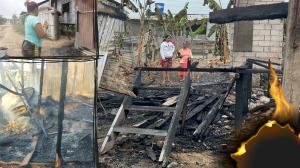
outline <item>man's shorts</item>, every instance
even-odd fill
[[[172,67],[172,58],[165,58],[165,59],[164,61],[161,57],[160,61],[160,65],[163,67]]]

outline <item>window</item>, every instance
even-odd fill
[[[239,21],[241,22],[236,22],[234,25],[234,36],[233,47],[233,51],[238,52],[252,52],[253,40],[253,21]]]
[[[62,13],[69,12],[70,12],[70,2],[63,4],[62,7]]]

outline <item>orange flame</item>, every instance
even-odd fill
[[[284,96],[284,93],[278,79],[278,76],[274,69],[271,66],[270,70],[271,74],[270,89],[270,93],[273,98],[275,101],[276,105],[276,109],[273,115],[274,120],[270,120],[260,128],[256,135],[253,136],[245,142],[243,142],[236,152],[232,154],[231,155],[232,158],[238,157],[246,153],[246,146],[248,142],[255,138],[263,127],[271,127],[278,122],[284,124],[288,124],[288,123],[294,116],[294,109],[292,105],[288,103]],[[300,134],[298,136],[300,139]]]
[[[273,68],[270,68],[271,74],[270,92],[271,95],[275,101],[276,105],[276,109],[273,115],[273,118],[279,122],[285,124],[289,122],[292,118],[294,114],[294,109],[292,105],[288,103],[284,96],[284,92],[278,80],[278,78],[277,74]]]

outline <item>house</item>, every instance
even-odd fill
[[[269,60],[280,63],[282,62],[283,55],[284,35],[284,29],[285,21],[282,19],[276,19],[274,20],[268,20],[246,21],[242,21],[229,24],[229,45],[231,52],[233,66],[239,66],[245,63],[246,59],[248,58],[265,60]],[[275,0],[271,1],[267,0],[255,0],[251,1],[243,0],[238,0],[236,6],[262,5],[261,4],[279,3],[284,1],[281,0]]]
[[[59,35],[59,31],[58,16],[58,11],[54,8],[51,5],[51,4],[50,0],[46,0],[39,3],[38,2],[39,8],[39,16],[38,16],[42,24],[44,24],[46,21],[48,24],[49,25],[47,30],[45,30],[48,35],[49,38],[54,40],[58,39]]]

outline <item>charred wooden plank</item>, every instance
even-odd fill
[[[134,100],[132,103],[132,104],[140,106],[160,106],[161,104],[161,102],[159,101],[152,101],[138,100]]]
[[[133,127],[143,128],[147,126],[148,125],[150,124],[148,123],[155,121],[153,120],[157,119],[158,116],[157,115],[155,116],[151,116],[148,118],[133,125]]]
[[[253,113],[259,111],[264,111],[270,108],[275,107],[275,103],[276,102],[272,101],[271,102],[261,105],[255,107],[249,110],[249,113]]]
[[[137,96],[138,94],[138,88],[141,87],[141,81],[142,83],[141,78],[141,71],[139,70],[135,72],[135,75],[133,85],[133,91]]]
[[[147,128],[152,129],[157,128],[157,129],[162,127],[158,127],[161,125],[158,125],[162,122],[166,120],[164,119],[159,119],[157,120],[153,123],[151,125],[147,126]]]
[[[209,22],[214,23],[221,24],[228,23],[236,21],[257,20],[274,19],[276,19],[287,18],[288,12],[288,4],[287,2],[285,3],[280,3],[263,5],[259,5],[244,7],[237,7],[229,9],[225,9],[209,13]]]
[[[143,128],[139,128],[123,127],[114,127],[113,131],[116,132],[130,134],[128,133],[137,134],[145,135],[162,136],[167,136],[167,131],[165,130],[148,129]]]
[[[149,106],[139,106],[133,105],[129,107],[125,107],[125,110],[136,111],[154,112],[172,112],[176,109],[173,107],[165,107]]]
[[[56,151],[55,166],[56,167],[60,168],[62,165],[63,160],[62,156],[61,147],[62,139],[63,127],[64,113],[64,109],[66,93],[67,84],[68,66],[68,62],[63,62],[62,65],[61,81],[60,94],[59,102],[58,121],[58,131],[56,147]]]
[[[206,101],[204,102],[206,103],[201,104],[195,108],[191,111],[187,113],[186,121],[187,120],[188,120],[192,118],[194,116],[200,112],[215,100],[216,100],[218,96],[214,96],[216,95],[213,96]]]
[[[174,96],[166,99],[166,101],[161,105],[166,106],[171,106],[175,104],[176,104],[177,100],[178,100],[178,96]]]
[[[196,137],[201,137],[206,131],[206,130],[212,122],[216,116],[221,106],[221,102],[225,99],[225,95],[222,95],[219,99],[214,105],[211,110],[210,110],[205,118],[194,132],[193,135]]]
[[[247,80],[245,74],[239,73],[236,82],[236,96],[235,113],[235,130],[237,134],[241,131],[240,130],[242,119],[243,116],[248,113],[249,109],[248,108],[248,101]]]
[[[189,68],[177,68],[161,67],[138,67],[136,68],[135,69],[135,70],[148,71],[186,71],[190,70],[190,72],[235,72],[235,68],[194,68],[192,67],[188,69]]]
[[[113,148],[115,141],[117,137],[117,133],[115,132],[114,131],[114,127],[119,126],[121,122],[125,120],[125,112],[124,108],[128,103],[130,101],[130,97],[126,96],[125,97],[123,101],[123,102],[118,110],[118,111],[114,120],[107,134],[101,147],[100,151],[102,154],[107,152],[108,151]]]
[[[170,115],[166,118],[162,120],[155,125],[155,128],[161,128],[172,118],[172,114]]]
[[[137,89],[142,90],[165,90],[174,91],[174,90],[178,91],[182,88],[176,87],[152,87],[154,86],[150,87],[140,86],[142,87],[138,87]]]
[[[219,111],[219,109],[221,109],[225,101],[232,89],[236,80],[236,77],[234,77],[231,82],[231,84],[228,88],[227,92],[219,98],[219,99],[211,109],[208,113],[206,117],[203,121],[194,132],[193,135],[196,137],[200,137],[204,135],[206,131],[209,126],[215,119]]]
[[[162,162],[162,160],[165,164],[167,162],[167,158],[171,151],[172,144],[174,140],[178,125],[180,116],[182,113],[184,109],[184,105],[186,104],[190,90],[191,85],[190,74],[189,72],[188,74],[185,78],[181,91],[179,96],[179,100],[177,104],[176,105],[176,109],[172,117],[170,125],[168,130],[168,134],[166,137],[162,150],[160,154],[159,161]]]

